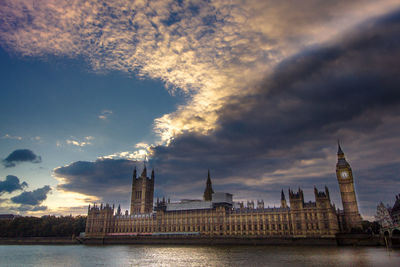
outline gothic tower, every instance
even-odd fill
[[[343,152],[338,142],[338,151],[337,155],[338,157],[338,161],[336,165],[336,173],[339,185],[343,207],[343,216],[344,224],[341,230],[347,231],[351,231],[351,229],[362,228],[361,217],[359,213],[357,201],[354,186],[354,180],[352,172],[350,165],[346,160]]]
[[[131,208],[130,210],[131,214],[147,213],[151,213],[153,210],[154,184],[154,178],[155,180],[154,172],[154,168],[151,174],[151,178],[147,177],[147,170],[145,164],[142,173],[140,177],[137,177],[136,166],[134,170],[132,180]]]
[[[208,176],[206,184],[206,186],[203,196],[203,200],[206,201],[211,201],[212,199],[212,195],[214,192],[212,188],[212,185],[210,176],[210,172],[208,169]]]

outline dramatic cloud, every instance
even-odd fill
[[[12,203],[20,204],[24,205],[37,206],[47,199],[47,195],[51,190],[50,186],[47,185],[45,186],[32,191],[26,191],[22,193],[21,194],[11,198]]]
[[[5,180],[4,181],[0,181],[0,195],[6,192],[9,193],[11,193],[18,190],[22,190],[29,185],[25,182],[20,183],[20,181],[18,177],[11,175],[7,175]]]
[[[16,164],[24,162],[39,163],[42,161],[40,156],[37,155],[32,151],[28,149],[18,149],[9,154],[7,158],[3,160],[3,164],[6,168],[10,167],[14,167],[17,165]]]
[[[58,187],[61,190],[81,193],[86,195],[95,196],[106,201],[114,202],[116,203],[129,201],[132,181],[132,173],[135,165],[142,166],[143,163],[139,163],[134,161],[122,159],[99,159],[94,162],[79,161],[63,167],[56,168],[54,171],[54,176],[61,181]]]
[[[293,1],[278,1],[274,0],[262,1],[253,0],[233,1],[176,1],[172,0],[158,1],[107,1],[103,0],[77,1],[58,0],[52,1],[4,0],[0,8],[0,44],[10,51],[26,56],[38,56],[44,58],[49,55],[55,55],[73,57],[81,56],[89,62],[95,71],[119,70],[164,81],[173,93],[178,87],[189,96],[186,104],[178,107],[177,111],[163,116],[155,121],[155,131],[160,134],[161,142],[168,142],[178,135],[188,131],[203,133],[213,130],[219,117],[219,111],[228,97],[247,94],[272,66],[306,46],[328,40],[344,30],[369,17],[381,14],[399,5],[397,0],[315,1],[308,1],[293,8]]]

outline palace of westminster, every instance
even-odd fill
[[[337,156],[336,172],[341,194],[343,210],[336,209],[330,198],[329,190],[326,186],[323,192],[314,187],[315,202],[305,202],[302,189],[295,192],[289,189],[288,193],[289,203],[287,203],[284,191],[281,192],[281,204],[279,208],[266,208],[263,201],[257,201],[257,205],[253,202],[247,202],[247,207],[244,207],[243,203],[233,202],[232,194],[213,191],[209,172],[204,193],[203,200],[183,200],[177,203],[172,203],[168,200],[157,200],[154,206],[154,186],[155,180],[154,169],[148,178],[145,166],[140,177],[136,175],[136,167],[133,174],[130,213],[122,214],[120,206],[115,213],[114,207],[107,204],[89,206],[86,227],[86,237],[158,235],[188,236],[192,235],[209,236],[217,236],[278,237],[334,237],[337,232],[349,232],[353,229],[361,228],[361,217],[359,213],[354,186],[354,180],[351,168],[339,144]]]

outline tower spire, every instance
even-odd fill
[[[208,170],[208,175],[207,179],[206,186],[204,193],[203,198],[205,201],[211,201],[212,199],[212,195],[214,192],[212,188],[212,185],[210,175],[210,170]]]
[[[144,167],[142,172],[141,177],[147,177],[147,171],[146,164],[144,161]]]
[[[287,204],[285,196],[283,189],[282,188],[281,195],[281,208],[287,208]]]
[[[133,173],[133,179],[136,179],[137,177],[137,170],[135,165]]]
[[[342,147],[341,149],[339,138],[338,141],[338,150],[337,154],[338,156],[341,155],[339,156],[343,155],[344,157],[344,152],[342,151]]]

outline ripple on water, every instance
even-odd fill
[[[170,245],[129,245],[99,246],[69,245],[65,246],[59,245],[55,246],[27,245],[18,246],[14,245],[0,245],[0,266],[227,266],[231,267],[236,266],[319,266],[400,266],[400,250],[388,251],[384,248],[358,247],[311,247],[261,246],[192,246]]]

